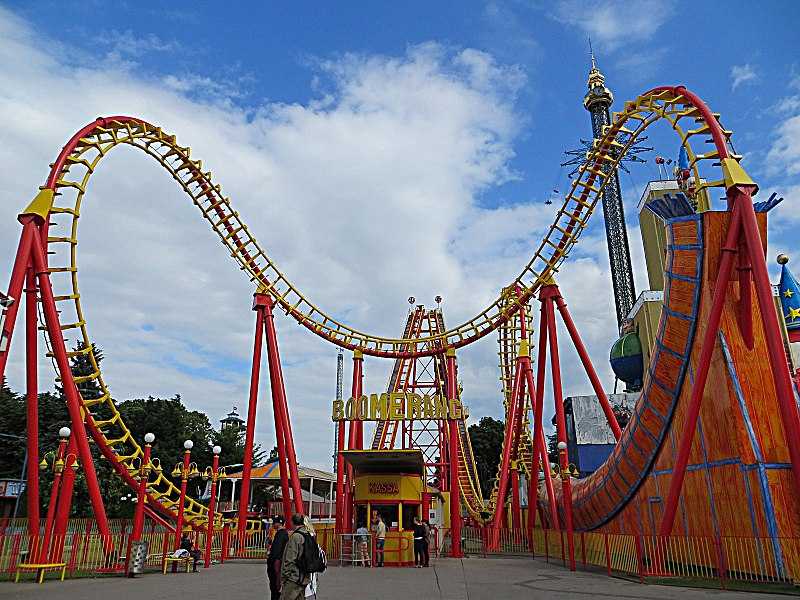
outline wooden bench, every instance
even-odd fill
[[[51,570],[56,570],[61,569],[60,580],[63,581],[65,577],[66,563],[19,563],[16,568],[15,579],[15,583],[19,582],[20,574],[23,571],[35,571],[37,574],[37,581],[40,585],[43,582],[46,571]]]
[[[162,573],[166,574],[169,565],[174,563],[181,564],[181,563],[185,564],[187,574],[188,573],[195,559],[190,555],[183,557],[176,557],[172,555],[166,555],[162,557]]]

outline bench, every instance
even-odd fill
[[[15,583],[19,583],[20,573],[23,571],[35,571],[37,574],[37,581],[40,585],[43,582],[46,571],[51,570],[61,570],[60,579],[62,582],[65,578],[66,564],[65,562],[63,563],[19,563],[16,568],[15,579]]]
[[[162,570],[165,575],[167,571],[168,565],[172,563],[182,564],[186,565],[187,574],[194,563],[194,556],[190,555],[183,557],[176,557],[171,554],[162,555]],[[198,549],[197,552],[200,552],[201,562],[202,560],[202,550]]]

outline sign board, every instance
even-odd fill
[[[428,395],[406,392],[395,392],[368,395],[363,395],[358,398],[352,397],[346,400],[337,399],[333,401],[332,410],[332,421],[373,421],[396,420],[432,420],[465,419],[469,416],[469,412],[462,404],[460,400],[443,398],[440,394]]]
[[[368,474],[355,477],[355,499],[379,501],[384,499],[398,501],[421,501],[422,485],[421,477],[414,475],[391,475]]]

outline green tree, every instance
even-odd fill
[[[212,444],[221,446],[221,464],[230,465],[243,464],[245,452],[245,442],[243,433],[232,427],[228,427],[212,433]],[[258,466],[266,463],[266,454],[259,444],[254,444],[252,462],[253,466]]]
[[[471,425],[468,429],[482,492],[487,499],[493,487],[493,482],[496,477],[501,454],[504,432],[504,422],[490,417],[484,417],[476,424]]]

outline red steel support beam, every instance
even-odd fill
[[[738,246],[737,240],[739,235],[741,223],[741,202],[734,205],[725,242],[722,251],[722,256],[714,289],[710,311],[702,341],[691,394],[679,442],[678,452],[675,461],[658,535],[666,537],[671,534],[675,516],[695,433],[712,356],[716,344],[721,317],[728,291],[728,286]]]
[[[461,517],[460,488],[458,476],[458,453],[459,435],[457,419],[450,418],[448,422],[449,432],[449,461],[450,489],[451,549],[451,558],[459,558],[463,557],[461,545]],[[446,352],[447,376],[447,390],[449,403],[451,407],[458,402],[455,350],[449,348]]]
[[[110,535],[107,519],[94,465],[85,430],[80,398],[76,388],[67,356],[66,346],[62,334],[44,253],[37,231],[33,229],[33,239],[30,246],[39,287],[42,307],[54,357],[58,368],[66,398],[66,402],[76,441],[79,459],[83,469],[96,522],[100,533],[105,536]]]
[[[569,556],[570,570],[574,571],[576,567],[573,528],[571,483],[568,471],[568,460],[566,448],[567,443],[565,414],[564,409],[558,347],[556,333],[554,308],[553,303],[558,291],[557,286],[545,286],[543,290],[544,304],[546,310],[551,366],[551,374],[555,406],[558,442],[566,447],[559,450],[559,462],[561,474],[563,504]]]
[[[514,445],[514,428],[518,425],[515,421],[518,413],[517,406],[525,392],[522,359],[521,355],[516,361],[514,379],[512,385],[512,392],[506,417],[503,445],[499,469],[499,476],[495,509],[492,526],[495,531],[493,541],[499,534],[499,530],[505,522],[505,503],[509,486],[509,475],[511,470],[512,452]],[[524,351],[527,355],[527,349],[520,347],[520,355]]]
[[[616,440],[619,441],[622,432],[615,415],[585,347],[568,310],[567,306],[560,293],[560,289],[556,287],[556,295],[554,297],[556,304],[568,331],[574,346],[578,353],[585,370],[593,388],[598,398],[608,423]]]
[[[28,217],[24,221],[17,252],[11,275],[7,296],[13,300],[12,304],[0,311],[0,381],[2,381],[10,350],[11,341],[15,324],[27,271],[31,260],[31,248],[36,231],[36,226],[32,218]]]
[[[272,302],[270,298],[265,308],[265,324],[267,343],[267,351],[271,385],[274,403],[278,410],[276,421],[280,418],[285,444],[285,456],[288,466],[289,484],[293,493],[293,503],[294,511],[303,514],[303,504],[296,457],[290,420],[288,412],[284,382],[282,372],[272,309]]]
[[[35,275],[32,268],[28,268],[26,274],[25,296],[26,300],[26,399],[27,421],[26,433],[27,455],[27,478],[26,482],[28,529],[29,535],[38,536],[40,525],[39,457],[38,408],[38,341],[37,294]]]
[[[354,511],[353,504],[354,471],[351,465],[346,465],[346,484],[344,490],[343,519],[343,531],[348,532],[353,530]],[[359,351],[353,351],[353,370],[351,390],[351,396],[354,400],[355,406],[360,406],[358,399],[363,395],[363,354]],[[363,424],[359,419],[355,418],[350,421],[349,442],[349,449],[357,450],[363,448]]]
[[[551,475],[546,443],[544,438],[543,427],[543,413],[544,391],[548,333],[548,318],[543,299],[540,293],[541,305],[539,339],[537,351],[537,379],[536,384],[534,388],[532,368],[527,370],[526,377],[530,394],[535,392],[534,419],[534,429],[531,473],[538,477],[539,468],[538,463],[540,455],[541,456],[545,485],[551,517],[551,525],[555,528],[560,528],[560,523]]]
[[[512,465],[511,478],[511,506],[512,528],[514,531],[514,536],[518,534],[521,528],[521,510],[519,476],[520,474],[515,461]]]
[[[345,465],[343,452],[345,448],[345,427],[344,421],[340,421],[338,425],[337,434],[336,478],[336,530],[339,534],[345,532],[344,525],[346,521],[344,514],[345,500]]]
[[[269,301],[266,295],[256,293],[254,297],[252,309],[256,314],[256,319],[250,383],[247,415],[246,420],[245,442],[238,514],[238,532],[241,537],[246,529],[250,496],[250,489],[252,470],[254,435],[257,410],[262,352],[262,344],[264,336],[264,307]]]

